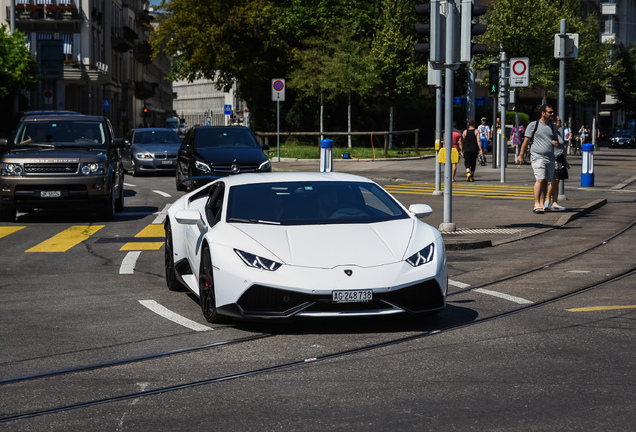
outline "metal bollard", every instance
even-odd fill
[[[320,165],[320,172],[333,172],[333,141],[330,139],[322,139],[321,142]]]
[[[594,186],[594,175],[593,156],[594,144],[582,144],[582,158],[581,181],[581,187],[590,187]]]

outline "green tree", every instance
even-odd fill
[[[16,95],[38,81],[38,77],[32,73],[33,68],[31,67],[32,58],[27,48],[25,36],[16,30],[12,35],[8,31],[8,26],[3,25],[0,30],[0,97]]]
[[[396,102],[418,94],[427,83],[427,67],[421,58],[417,58],[413,47],[416,40],[413,26],[416,20],[414,15],[412,2],[403,0],[383,0],[379,27],[372,44],[371,56],[374,60],[372,68],[375,75],[376,88],[378,99],[385,101],[389,104],[389,130],[393,130],[393,109]]]
[[[157,9],[164,12],[158,18],[159,25],[150,33],[150,40],[155,56],[158,51],[163,51],[174,58],[170,79],[192,80],[203,78],[215,81],[218,88],[228,91],[236,79],[240,84],[238,95],[248,102],[255,119],[262,117],[260,112],[266,104],[271,105],[269,84],[272,78],[284,77],[292,59],[291,50],[285,38],[280,36],[278,26],[273,24],[280,7],[279,2],[267,0],[249,0],[238,3],[216,0],[173,0],[163,2]]]
[[[617,70],[616,74],[611,81],[611,86],[613,91],[621,106],[628,111],[636,112],[636,43],[633,43],[629,48],[622,45],[617,46],[612,57]]]
[[[585,19],[580,16],[579,0],[548,1],[544,0],[498,0],[490,6],[485,18],[488,26],[487,33],[476,39],[489,45],[488,55],[475,57],[478,68],[485,69],[488,62],[499,58],[500,46],[508,57],[528,57],[530,65],[530,87],[544,90],[544,94],[558,91],[559,75],[558,59],[554,59],[554,35],[560,32],[560,19],[566,19],[567,33],[579,33],[579,58],[568,59],[566,63],[566,95],[577,102],[587,101],[597,96],[608,83],[616,69],[608,62],[611,45],[600,43],[598,22],[593,14]]]

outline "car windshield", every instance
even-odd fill
[[[399,204],[387,193],[375,183],[331,181],[320,181],[316,182],[287,182],[263,183],[235,186],[231,188],[228,197],[227,221],[243,223],[272,223],[284,225],[303,225],[322,224],[365,223],[379,222],[407,218],[407,214]]]
[[[178,135],[173,131],[145,131],[141,132],[136,132],[134,138],[134,144],[180,144],[181,141]]]
[[[620,136],[631,136],[632,132],[631,130],[627,129],[620,129],[615,132],[615,135]]]
[[[260,148],[259,144],[249,130],[239,127],[230,127],[226,128],[202,128],[197,131],[195,147],[200,149],[205,148],[234,149],[249,149]]]
[[[23,122],[20,126],[16,134],[14,141],[14,146],[24,146],[46,144],[83,147],[100,147],[105,145],[107,135],[101,122],[89,121],[84,121],[44,120],[35,122]]]

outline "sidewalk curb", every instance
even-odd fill
[[[548,232],[556,228],[564,226],[568,223],[581,217],[607,204],[607,199],[598,199],[587,204],[581,207],[577,211],[561,216],[554,226],[544,228],[536,229],[520,236],[512,238],[495,241],[489,240],[455,240],[445,241],[446,250],[458,251],[463,250],[478,249],[488,247],[494,247],[514,242]]]

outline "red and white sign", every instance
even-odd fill
[[[285,101],[285,79],[272,79],[272,101],[278,102],[279,101]]]
[[[510,61],[510,87],[525,87],[529,86],[529,58],[511,58]]]

